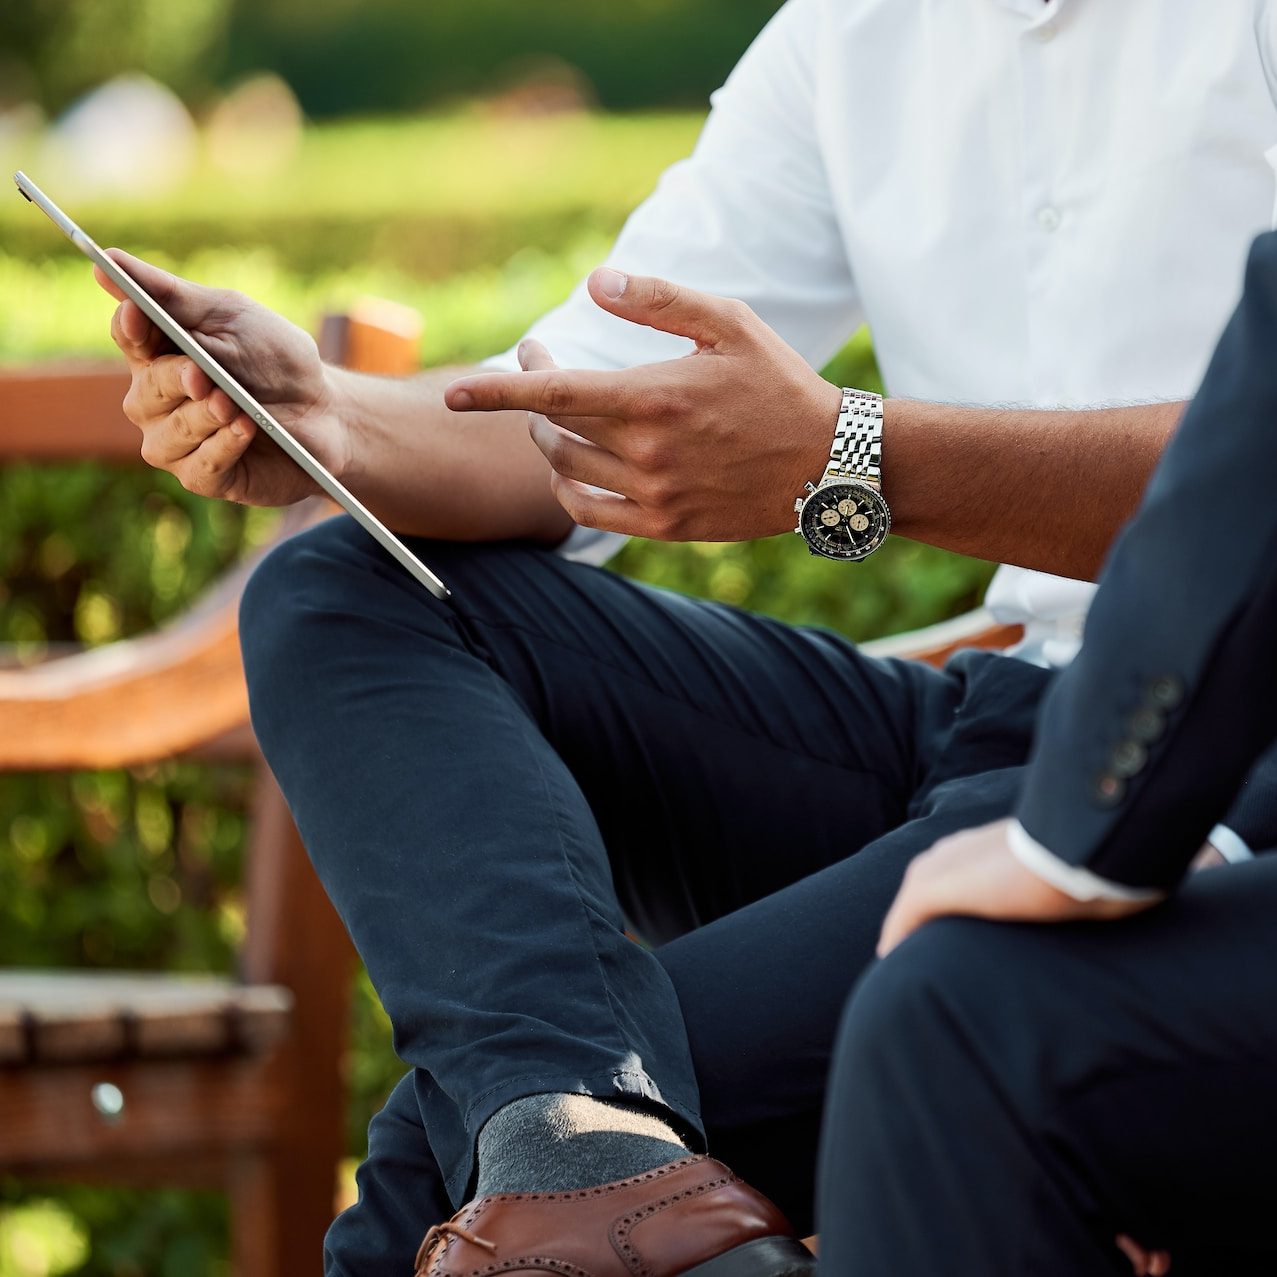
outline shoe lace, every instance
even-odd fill
[[[498,1247],[492,1242],[477,1236],[454,1221],[450,1220],[430,1227],[426,1233],[417,1253],[415,1277],[424,1277],[431,1254],[437,1244],[448,1237],[455,1237],[487,1250],[492,1253],[496,1253]]]

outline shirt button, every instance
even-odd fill
[[[1036,28],[1032,33],[1034,39],[1041,43],[1050,43],[1055,37],[1057,29],[1053,23],[1049,22]]]
[[[1037,212],[1037,222],[1041,229],[1047,232],[1053,232],[1058,229],[1061,223],[1061,214],[1054,206],[1045,206]]]

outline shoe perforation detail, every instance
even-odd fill
[[[557,1273],[565,1277],[594,1277],[587,1270],[563,1260],[537,1256],[520,1256],[455,1274],[451,1277],[491,1277],[495,1274],[514,1271],[541,1270]]]
[[[452,1218],[468,1228],[476,1227],[490,1205],[525,1201],[567,1203],[609,1196],[630,1187],[661,1180],[682,1169],[711,1161],[705,1154],[690,1156],[629,1178],[606,1185],[558,1192],[492,1194],[474,1201]],[[617,1254],[636,1277],[657,1277],[655,1269],[642,1258],[631,1239],[632,1230],[640,1222],[669,1207],[740,1181],[738,1176],[729,1171],[712,1179],[665,1195],[617,1219],[609,1230],[609,1237]],[[546,1256],[522,1255],[472,1268],[455,1270],[446,1277],[495,1277],[499,1274],[517,1271],[541,1270],[565,1277],[595,1277],[592,1273],[571,1262]],[[436,1255],[428,1270],[431,1275],[439,1275],[456,1239],[448,1235],[443,1247]]]
[[[450,1234],[445,1234],[442,1240],[443,1244],[432,1257],[427,1257],[427,1262],[422,1271],[429,1273],[438,1272],[457,1238]],[[478,1202],[471,1202],[451,1217],[451,1222],[460,1222],[461,1227],[470,1229],[479,1215]]]
[[[701,1196],[740,1181],[738,1176],[730,1172],[712,1180],[692,1186],[651,1202],[620,1218],[613,1223],[610,1233],[613,1246],[624,1263],[638,1277],[655,1277],[655,1268],[643,1258],[630,1237],[637,1224],[664,1210],[676,1205],[680,1202]]]

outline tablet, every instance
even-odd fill
[[[444,583],[296,439],[244,386],[200,345],[197,337],[178,324],[172,317],[21,171],[13,176],[20,193],[43,211],[66,236],[183,352],[300,467],[315,480],[319,487],[359,523],[409,574],[440,600],[451,595]]]

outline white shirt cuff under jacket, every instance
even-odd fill
[[[1224,860],[1231,864],[1237,864],[1254,858],[1254,853],[1248,845],[1235,831],[1224,825],[1215,825],[1206,839],[1220,854]]]
[[[1065,862],[1031,837],[1017,819],[1012,819],[1007,828],[1007,841],[1011,851],[1026,868],[1050,885],[1079,901],[1106,899],[1134,902],[1156,901],[1166,894],[1160,890],[1133,888],[1107,880],[1082,867]]]

